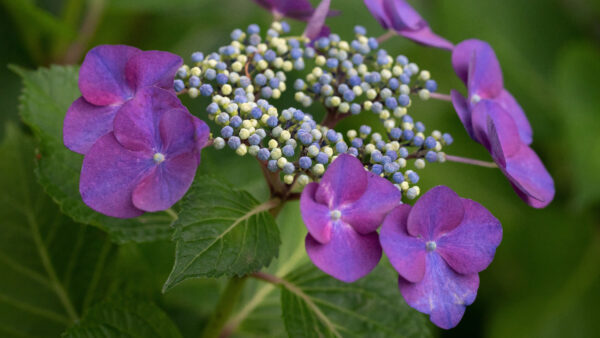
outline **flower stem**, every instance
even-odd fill
[[[451,96],[446,94],[436,93],[430,93],[430,97],[434,99],[445,101],[452,102]]]
[[[388,31],[379,37],[377,38],[377,42],[381,44],[382,43],[394,36],[398,35],[397,34],[396,32],[392,30],[388,30]]]
[[[219,337],[222,330],[234,307],[237,300],[242,292],[246,278],[244,277],[232,277],[229,281],[219,300],[219,301],[211,317],[202,334],[201,338],[208,338]]]
[[[496,168],[498,167],[496,163],[492,162],[484,161],[468,158],[456,156],[448,155],[446,155],[446,159],[447,161],[456,162],[474,165],[483,167],[492,168]]]

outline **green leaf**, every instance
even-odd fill
[[[80,323],[73,327],[63,334],[63,337],[74,338],[101,337],[128,337],[151,338],[174,338],[181,337],[179,330],[169,318],[162,310],[152,303],[129,300],[120,300],[97,304],[88,311]]]
[[[381,264],[366,277],[354,283],[349,284],[341,282],[323,273],[310,263],[281,280],[281,302],[284,321],[289,337],[426,337],[431,336],[423,315],[408,306],[402,298],[397,286],[397,274],[386,264]]]
[[[557,96],[562,114],[562,125],[566,139],[565,156],[570,165],[569,166],[574,184],[573,195],[575,202],[581,208],[600,200],[600,176],[591,173],[598,173],[600,169],[600,157],[594,155],[600,154],[600,141],[595,132],[587,132],[600,130],[600,116],[596,113],[600,104],[600,83],[598,79],[600,75],[600,49],[592,43],[570,43],[559,56],[557,68],[556,86],[559,94]]]
[[[71,219],[61,214],[52,201],[35,181],[34,170],[35,155],[32,141],[21,134],[14,125],[8,124],[6,131],[6,138],[0,146],[0,214],[0,270],[2,274],[0,281],[0,337],[38,337],[57,336],[68,326],[78,320],[79,316],[87,306],[104,294],[106,285],[105,274],[107,264],[111,259],[114,247],[102,231],[74,223]]]
[[[273,258],[277,256],[280,241],[278,228],[269,210],[278,205],[278,200],[271,200],[261,204],[247,192],[238,190],[213,178],[201,176],[196,178],[188,193],[181,203],[182,210],[175,224],[176,257],[174,267],[163,289],[165,291],[186,279],[196,277],[242,276],[268,265]]]
[[[47,192],[60,207],[63,212],[78,222],[97,226],[109,233],[115,242],[122,243],[131,241],[142,242],[168,239],[172,231],[169,226],[173,219],[170,215],[165,212],[146,214],[137,218],[124,220],[105,216],[92,210],[83,203],[79,193],[79,176],[83,156],[67,149],[62,143],[62,126],[65,114],[70,105],[80,94],[77,86],[78,68],[73,66],[53,66],[49,68],[41,68],[35,71],[29,71],[16,67],[12,67],[23,79],[24,86],[21,98],[20,114],[24,122],[32,128],[40,143],[40,158],[36,172],[38,180]]]

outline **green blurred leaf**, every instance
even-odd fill
[[[198,277],[241,276],[266,266],[277,256],[280,240],[277,225],[268,210],[276,206],[276,201],[271,200],[261,204],[247,192],[235,189],[227,184],[210,177],[201,176],[196,178],[182,202],[182,210],[175,224],[176,257],[173,269],[164,287],[166,291],[187,278]]]
[[[8,124],[5,141],[0,146],[0,202],[0,231],[0,270],[2,274],[0,281],[0,337],[38,337],[57,336],[69,325],[78,320],[80,313],[105,292],[105,277],[106,265],[112,256],[113,246],[103,233],[96,229],[79,225],[60,213],[56,206],[35,181],[34,170],[34,153],[33,142],[21,134],[14,125]]]
[[[24,87],[21,99],[20,114],[24,122],[32,128],[40,143],[40,158],[36,172],[38,180],[44,187],[46,191],[59,205],[62,211],[78,222],[97,226],[109,233],[114,241],[121,243],[132,241],[137,242],[143,242],[167,239],[173,230],[168,226],[172,221],[171,216],[164,212],[146,214],[137,218],[124,220],[105,216],[92,210],[83,203],[79,193],[79,176],[83,156],[67,149],[62,143],[62,126],[65,114],[71,103],[80,95],[77,85],[78,68],[73,66],[54,66],[33,71],[29,71],[14,66],[11,68],[23,78]]]
[[[154,11],[159,12],[167,10],[181,10],[182,8],[197,7],[200,5],[201,1],[195,0],[172,0],[168,1],[160,0],[111,0],[109,3],[109,7],[114,10],[141,11]]]
[[[562,125],[566,141],[566,159],[570,165],[573,183],[573,198],[578,207],[585,207],[600,200],[600,175],[590,173],[600,173],[600,157],[595,155],[600,154],[600,140],[594,131],[600,130],[600,116],[597,112],[600,105],[600,61],[600,50],[596,45],[589,43],[572,43],[564,48],[558,59],[556,77],[557,97],[562,113]]]
[[[381,264],[365,278],[350,284],[341,282],[323,273],[310,263],[288,275],[282,285],[281,302],[286,329],[290,337],[430,337],[431,333],[426,324],[424,316],[408,306],[402,298],[397,287],[397,274],[386,264]]]
[[[128,337],[151,338],[173,338],[182,337],[176,326],[162,310],[152,303],[129,300],[121,300],[119,301],[106,302],[95,305],[87,312],[81,322],[64,333],[62,337],[75,338],[100,337]]]

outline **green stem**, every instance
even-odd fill
[[[208,338],[219,337],[221,332],[235,305],[243,289],[246,278],[244,277],[234,277],[229,280],[226,288],[222,294],[216,307],[211,317],[202,334],[202,338]]]

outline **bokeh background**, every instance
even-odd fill
[[[556,198],[550,206],[542,210],[532,209],[522,202],[499,171],[455,163],[431,164],[421,172],[422,191],[439,184],[448,185],[461,195],[480,202],[502,221],[504,228],[504,239],[490,268],[482,273],[479,295],[457,328],[446,332],[436,331],[441,337],[598,337],[600,328],[600,136],[600,0],[411,0],[413,4],[439,34],[456,43],[469,37],[487,40],[495,49],[504,71],[505,85],[523,106],[534,128],[534,148],[546,164],[556,183]],[[0,0],[0,123],[18,122],[18,98],[21,86],[20,78],[6,67],[9,63],[34,68],[55,63],[79,63],[87,50],[97,44],[128,44],[144,49],[168,50],[188,58],[195,51],[211,52],[228,42],[230,31],[256,22],[265,28],[271,21],[270,15],[248,0]],[[131,272],[133,280],[143,279],[148,293],[158,298],[187,336],[195,336],[215,302],[219,293],[207,291],[221,288],[221,281],[194,281],[185,283],[165,296],[157,295],[174,259],[172,243],[139,244],[119,247],[118,263],[139,267]],[[434,100],[413,105],[412,116],[425,122],[428,128],[450,132],[456,140],[446,153],[486,160],[490,157],[484,149],[469,139],[449,103]],[[449,52],[419,46],[398,36],[381,45],[393,55],[403,53],[433,74],[442,93],[464,88],[452,71]],[[206,151],[201,170],[220,173],[236,185],[249,189],[259,198],[265,198],[267,193],[254,160],[238,158],[227,151]],[[327,20],[333,31],[349,40],[354,24],[364,25],[373,37],[384,33],[360,0],[332,0],[332,7],[342,11],[342,15]],[[290,205],[278,220],[282,226],[299,223],[296,205]],[[360,116],[347,119],[340,124],[341,131],[357,127],[372,117]],[[186,100],[194,114],[203,115],[205,102]],[[280,109],[293,105],[290,90],[281,101]],[[56,18],[62,18],[72,26],[72,30],[56,25]],[[303,26],[292,22],[293,29],[300,34]],[[278,330],[269,330],[267,335],[276,335]],[[280,323],[271,322],[272,327],[280,327]]]

